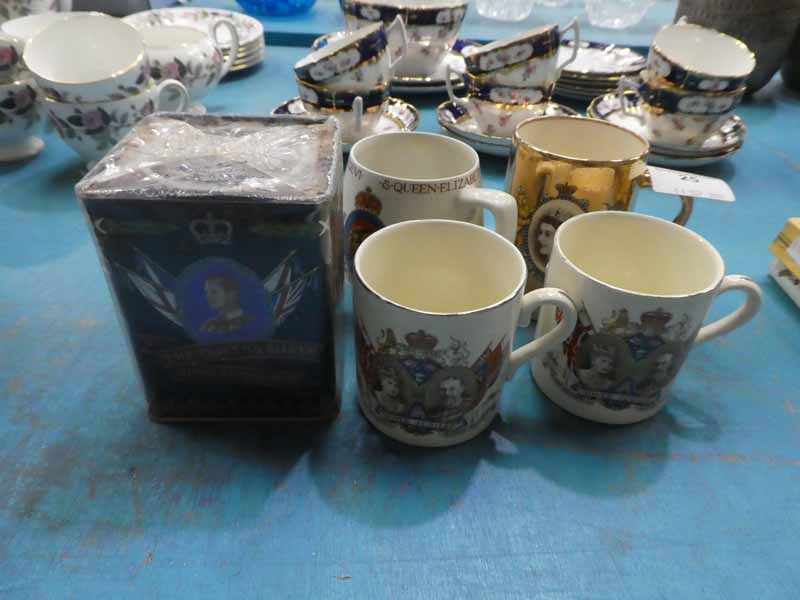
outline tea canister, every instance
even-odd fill
[[[342,352],[336,346],[342,290],[341,146],[337,120],[290,117],[250,117],[161,113],[145,118],[75,186],[145,388],[152,420],[234,419],[317,420],[334,418],[340,408]]]

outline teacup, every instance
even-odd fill
[[[72,103],[60,102],[49,98],[45,99],[45,107],[49,117],[62,139],[86,161],[96,161],[120,140],[141,118],[164,108],[165,97],[177,94],[179,98],[178,107],[168,106],[178,111],[184,110],[189,104],[188,92],[183,84],[175,80],[166,80],[156,85],[153,81],[148,89],[139,94],[121,99],[95,103]]]
[[[630,130],[604,121],[579,117],[546,116],[531,119],[520,124],[513,135],[514,151],[508,165],[505,189],[516,197],[518,208],[516,244],[524,256],[529,269],[529,289],[542,286],[548,260],[553,250],[553,236],[562,223],[575,216],[587,212],[615,210],[620,212],[633,210],[637,187],[650,187],[651,181],[646,162],[650,147],[646,139]],[[693,198],[681,195],[681,209],[674,221],[682,225],[688,221],[693,207]]]
[[[141,32],[147,51],[152,79],[158,82],[168,79],[179,80],[187,89],[193,102],[201,100],[228,72],[237,56],[239,44],[239,37],[235,26],[230,20],[220,19],[214,23],[210,35],[193,27],[161,25],[141,28]],[[219,27],[229,30],[231,45],[227,60],[220,48],[217,33]]]
[[[497,232],[508,240],[514,239],[517,216],[516,202],[511,195],[495,190],[480,187],[481,181],[479,157],[473,148],[453,138],[431,133],[394,132],[373,135],[358,142],[351,149],[343,183],[343,204],[345,220],[345,259],[349,267],[360,244],[371,234],[389,224],[418,219],[449,219],[483,225],[483,210],[488,209],[494,215]]]
[[[298,79],[297,84],[300,97],[305,105],[310,111],[332,116],[340,122],[343,143],[351,144],[358,140],[371,134],[383,115],[389,95],[388,87],[384,85],[364,92],[342,92],[332,91],[325,87],[313,85]]]
[[[520,365],[549,350],[556,350],[576,322],[576,308],[563,291],[549,287],[525,294],[523,290],[526,276],[525,264],[515,246],[496,233],[477,225],[447,220],[417,220],[391,225],[374,234],[361,245],[355,257],[353,291],[356,357],[360,407],[368,420],[384,434],[401,442],[419,446],[447,446],[467,441],[485,429],[496,415],[504,382],[512,377]],[[512,346],[517,326],[528,326],[532,313],[540,307],[557,308],[563,317],[560,323],[545,335],[516,349]]]
[[[733,37],[714,30],[683,22],[679,22],[661,29],[655,36],[648,55],[647,68],[655,82],[666,82],[686,90],[714,92],[736,91],[744,87],[747,79],[755,67],[756,61],[754,53],[741,41]]]
[[[0,26],[0,30],[4,32],[23,39],[27,42],[37,33],[52,23],[76,15],[89,14],[85,12],[45,12],[17,18],[7,21]]]
[[[58,11],[63,9],[68,10],[65,6],[68,3],[63,0],[3,0],[3,10],[0,16],[0,22],[4,21],[28,16],[36,14]]]
[[[55,21],[34,35],[25,46],[24,60],[45,95],[49,98],[65,103],[114,101],[144,92],[149,84],[149,73],[144,45],[141,35],[135,28],[121,20],[96,13],[86,13]]]
[[[10,161],[28,157],[38,153],[44,145],[41,139],[35,136],[41,126],[41,106],[37,99],[38,92],[34,81],[29,77],[8,83],[0,83],[0,161]]]
[[[635,423],[656,414],[668,400],[669,389],[691,348],[730,332],[753,318],[761,303],[761,290],[751,279],[740,275],[725,276],[725,264],[716,249],[697,233],[657,218],[633,213],[605,212],[582,215],[567,222],[556,232],[545,284],[565,290],[579,309],[578,321],[566,343],[531,361],[533,376],[540,389],[557,405],[585,419],[612,424]],[[747,294],[743,307],[708,325],[702,325],[716,296],[736,289]],[[540,312],[536,335],[545,335],[562,322],[564,317],[547,305]]]
[[[727,121],[743,98],[746,88],[742,87],[732,91],[717,92],[684,90],[658,81],[647,71],[643,71],[641,84],[622,77],[618,87],[618,92],[621,104],[625,110],[637,116],[644,124],[646,135],[650,141],[657,144],[696,147],[702,146],[703,142],[718,131],[721,125]],[[629,111],[629,101],[625,94],[625,90],[633,90],[640,98],[641,110]]]
[[[483,133],[493,136],[511,138],[516,127],[525,120],[542,114],[541,103],[548,100],[552,94],[552,86],[545,88],[478,85],[472,83],[470,77],[466,75],[468,94],[465,98],[455,96],[449,70],[446,84],[449,97],[452,102],[463,107],[475,120]]]
[[[25,40],[21,38],[5,33],[0,33],[0,81],[4,82],[15,81],[24,70],[24,64],[22,60],[25,44]]]
[[[437,70],[453,47],[467,10],[467,0],[340,0],[348,28],[353,29],[375,22],[390,23],[399,16],[403,19],[408,35],[408,48],[405,56],[396,67],[396,75],[403,77],[419,77],[431,75]]]
[[[541,26],[509,39],[496,41],[482,46],[474,46],[464,55],[467,72],[478,85],[485,86],[548,87],[554,85],[560,76],[562,69],[576,59],[580,45],[580,28],[576,18],[561,30],[557,24]],[[571,29],[574,34],[574,42],[572,52],[562,63],[558,64],[558,58],[560,43],[564,33]]]
[[[407,42],[405,29],[402,20],[397,18],[386,28],[382,23],[372,24],[350,33],[345,36],[315,50],[295,64],[294,69],[298,79],[315,85],[324,86],[333,91],[343,91],[356,92],[370,89],[379,85],[387,85],[391,80],[393,70],[398,60],[404,56]]]

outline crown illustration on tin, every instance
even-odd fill
[[[192,220],[190,224],[190,230],[199,244],[230,244],[233,231],[233,225],[228,220],[215,219],[211,212],[207,212],[204,219],[200,219]]]
[[[371,188],[367,187],[366,189],[358,193],[355,198],[355,203],[358,208],[363,209],[378,215],[382,209],[382,204],[378,197],[374,194],[372,192]]]
[[[672,318],[672,314],[667,312],[660,308],[653,311],[648,311],[641,314],[641,320],[644,324],[645,321],[658,323],[662,325],[666,325]]]
[[[437,338],[435,336],[428,334],[422,330],[410,333],[405,336],[405,339],[409,347],[422,350],[429,351],[433,350],[436,346],[438,342]]]

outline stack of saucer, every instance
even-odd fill
[[[579,43],[579,49],[575,60],[564,68],[556,85],[555,94],[562,98],[584,101],[588,101],[616,89],[622,76],[634,77],[646,66],[646,57],[628,48],[614,45],[583,41]],[[558,55],[566,57],[573,52],[574,44],[571,40],[561,44]]]
[[[742,120],[733,114],[715,133],[706,139],[700,147],[651,142],[651,150],[648,156],[648,163],[658,166],[673,168],[688,168],[704,166],[732,156],[742,147],[747,129]],[[624,109],[616,92],[601,96],[593,100],[586,111],[588,116],[614,123],[631,130],[647,138],[646,127],[643,122],[641,100],[634,91],[625,91],[626,105]]]
[[[144,11],[125,17],[125,21],[137,28],[157,26],[178,26],[199,28],[210,35],[215,24],[221,19],[232,21],[238,34],[239,44],[235,60],[228,72],[235,72],[250,68],[262,62],[266,55],[263,25],[258,20],[239,12],[215,9],[186,7],[176,7]],[[226,61],[232,49],[232,38],[227,30],[220,30],[219,35],[220,48]]]

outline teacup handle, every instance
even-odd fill
[[[390,68],[394,68],[398,62],[404,58],[407,52],[408,38],[405,25],[400,15],[397,15],[390,25],[386,27],[386,31],[389,48],[391,55]]]
[[[167,79],[157,85],[155,93],[155,98],[156,110],[162,110],[162,102],[163,94],[168,90],[173,89],[177,91],[179,96],[179,103],[178,107],[174,109],[177,113],[186,110],[190,103],[190,99],[189,94],[185,86],[179,81],[172,79]]]
[[[233,22],[227,19],[220,19],[214,23],[212,30],[214,42],[219,47],[220,45],[218,31],[220,27],[227,28],[230,34],[231,42],[231,47],[228,56],[223,65],[219,79],[224,78],[227,74],[237,58],[239,46],[239,35]]]
[[[470,103],[467,98],[461,98],[455,95],[452,82],[454,74],[463,79],[464,75],[453,68],[448,64],[446,67],[446,75],[445,82],[448,95],[451,102],[464,108],[468,113],[473,114],[473,110]]]
[[[561,70],[570,63],[574,62],[578,55],[580,44],[580,26],[577,18],[573,18],[561,31],[561,37],[566,32],[571,29],[574,35],[574,41],[573,50],[571,56],[561,64],[557,66],[557,70],[558,76],[560,76]]]
[[[577,310],[574,304],[567,294],[558,288],[542,288],[529,292],[523,296],[519,322],[520,328],[529,326],[533,314],[543,305],[554,305],[562,311],[562,319],[553,329],[544,335],[512,351],[510,356],[507,370],[505,375],[506,379],[510,379],[522,364],[530,361],[535,355],[548,350],[561,343],[573,330],[577,321]]]
[[[617,94],[620,106],[622,107],[623,112],[630,114],[642,122],[644,121],[643,114],[639,111],[632,111],[625,93],[627,90],[634,91],[637,96],[639,96],[639,86],[633,81],[623,76],[621,77],[617,87]]]
[[[357,96],[354,100],[351,106],[352,111],[354,116],[354,130],[357,132],[361,131],[362,127],[363,111],[363,100],[361,96]]]
[[[731,313],[701,328],[695,340],[695,345],[699,345],[726,334],[750,321],[758,311],[762,303],[762,293],[760,288],[751,278],[741,275],[728,275],[722,281],[717,291],[717,296],[733,290],[740,290],[746,293],[746,298],[744,304]]]
[[[693,197],[684,195],[680,195],[679,197],[681,201],[681,208],[679,212],[673,220],[674,223],[681,225],[685,225],[688,221],[692,213],[694,201]],[[636,181],[641,187],[648,188],[652,188],[652,180],[648,171],[646,171],[637,177]]]
[[[493,214],[495,221],[495,229],[498,234],[513,243],[516,237],[517,215],[518,210],[515,198],[510,194],[497,190],[486,188],[466,187],[458,193],[457,200],[464,205],[479,209],[487,209]]]

